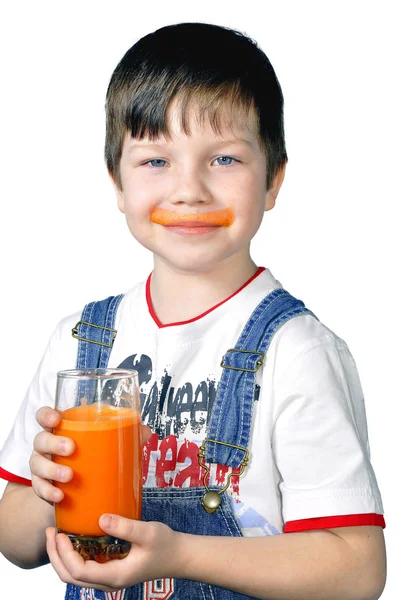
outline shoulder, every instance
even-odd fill
[[[270,345],[267,357],[268,366],[272,363],[274,375],[274,384],[277,385],[291,369],[296,373],[301,368],[313,371],[322,362],[329,362],[332,369],[340,371],[346,368],[352,369],[356,366],[346,343],[324,324],[311,314],[305,314],[293,318],[286,322],[276,333]]]
[[[78,322],[82,319],[82,314],[85,306],[94,302],[100,302],[108,300],[109,298],[119,296],[116,294],[105,298],[100,298],[96,300],[90,300],[82,307],[80,311],[71,313],[60,320],[57,324],[49,340],[47,351],[50,352],[61,345],[65,348],[66,352],[69,347],[75,349],[76,341],[72,335],[72,331],[76,326]],[[120,294],[121,298],[120,304],[118,305],[116,317],[116,323],[120,322],[124,314],[130,310],[131,306],[135,305],[145,297],[145,283],[142,282],[135,285],[125,293]]]
[[[107,307],[112,301],[119,300],[115,305],[117,310],[116,315],[116,323],[120,322],[126,312],[130,311],[131,307],[137,306],[140,302],[142,304],[145,299],[145,282],[141,282],[136,284],[128,290],[119,294],[113,294],[106,297],[88,301],[81,309],[81,311],[70,314],[61,320],[58,324],[55,331],[55,336],[62,336],[66,334],[70,334],[72,328],[82,319],[83,311],[88,307],[95,306],[99,309],[101,305]],[[85,318],[89,318],[90,311],[86,312]]]
[[[326,326],[311,315],[302,315],[289,321],[279,330],[270,346],[264,376],[269,385],[273,400],[274,420],[287,409],[286,414],[294,415],[296,425],[299,419],[298,415],[307,415],[310,420],[314,419],[317,412],[324,418],[343,414],[348,415],[354,420],[363,440],[367,440],[367,431],[364,396],[356,364],[347,344]]]

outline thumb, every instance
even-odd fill
[[[118,515],[110,514],[103,514],[99,520],[99,525],[104,532],[116,538],[118,538],[138,544],[142,534],[140,525],[143,525],[140,521],[129,519]]]

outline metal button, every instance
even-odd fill
[[[207,513],[211,514],[215,512],[221,503],[221,499],[220,495],[216,492],[212,491],[207,491],[201,500],[201,503]]]

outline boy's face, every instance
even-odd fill
[[[175,104],[168,111],[170,137],[134,139],[129,135],[125,136],[120,164],[121,190],[117,188],[118,204],[134,237],[154,254],[155,268],[159,268],[162,264],[180,272],[192,272],[209,271],[223,263],[231,268],[241,266],[248,262],[250,242],[261,224],[264,211],[272,208],[283,178],[282,171],[272,190],[266,191],[266,157],[259,144],[253,118],[239,126],[225,126],[217,134],[206,120],[202,124],[192,114],[189,122],[191,135],[184,134],[180,125],[180,112]]]

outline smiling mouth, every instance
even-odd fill
[[[203,213],[181,213],[164,209],[156,208],[152,211],[150,218],[151,222],[168,227],[183,228],[189,229],[219,227],[229,227],[232,223],[234,219],[233,214],[231,209],[224,209]]]

